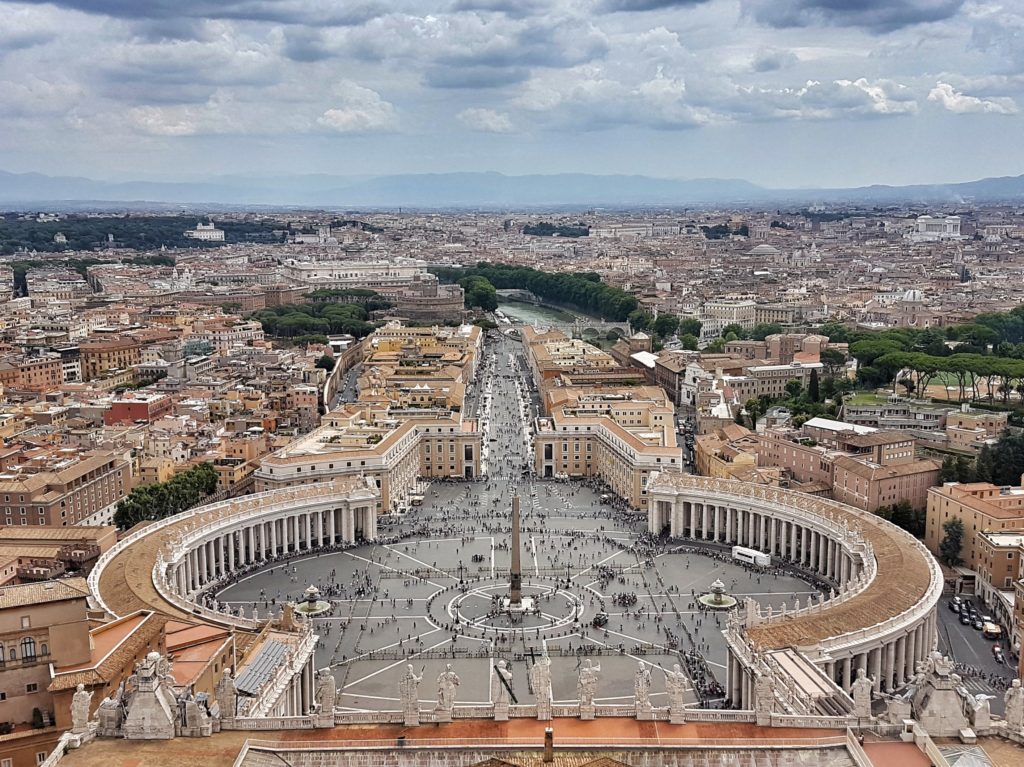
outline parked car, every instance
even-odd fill
[[[954,612],[959,612],[962,601],[959,596],[955,596],[950,599],[948,605],[950,610]]]
[[[984,626],[984,623],[979,616],[975,616],[971,622],[972,627],[978,630],[982,630]]]
[[[966,625],[971,625],[971,619],[969,613],[965,611],[961,611],[959,618],[960,623]]]

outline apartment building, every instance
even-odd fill
[[[60,354],[49,353],[28,356],[24,355],[7,355],[0,362],[0,387],[8,391],[37,392],[45,392],[57,390],[64,383],[64,368]]]
[[[128,493],[132,486],[132,465],[124,453],[100,450],[82,451],[72,448],[40,448],[25,446],[14,446],[0,451],[0,525],[16,526],[37,525],[69,526],[79,524],[111,524],[116,503]]]
[[[91,338],[82,341],[79,346],[80,363],[83,382],[99,378],[109,371],[127,369],[142,362],[141,345],[137,340],[127,337],[113,337],[111,338]]]
[[[982,544],[979,533],[1002,533],[1024,530],[1024,487],[1018,486],[1002,487],[986,482],[974,483],[948,483],[928,490],[924,544],[934,553],[938,554],[940,545],[945,536],[944,526],[950,519],[959,519],[965,528],[960,555],[964,565],[976,570],[982,560]]]

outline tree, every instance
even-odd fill
[[[812,370],[809,377],[808,392],[808,399],[812,402],[816,403],[820,401],[819,383],[817,370]]]
[[[948,455],[943,458],[942,466],[940,472],[940,483],[954,482],[957,481],[956,461],[953,457]]]
[[[675,315],[662,313],[655,319],[652,327],[655,335],[660,338],[667,338],[675,333],[679,325],[679,319]]]
[[[325,354],[318,358],[315,364],[316,368],[321,368],[331,372],[335,365],[335,360],[330,356]]]
[[[763,341],[767,336],[782,333],[783,329],[782,325],[778,323],[760,323],[755,325],[750,334],[750,338],[759,341]]]
[[[496,288],[487,278],[473,275],[459,280],[459,285],[464,289],[464,303],[467,308],[478,308],[488,311],[494,311],[498,306]]]
[[[837,349],[826,348],[820,354],[819,358],[824,368],[827,378],[835,378],[840,370],[844,368],[846,361],[846,355]]]
[[[961,554],[964,532],[964,527],[962,521],[955,517],[950,519],[943,524],[944,536],[939,546],[940,560],[948,566],[953,567],[960,565],[962,561]]]
[[[695,336],[691,334],[679,335],[679,340],[681,345],[684,350],[698,350],[699,339]]]
[[[799,379],[794,378],[788,380],[785,386],[785,389],[790,398],[795,399],[800,396],[803,387]]]
[[[627,318],[631,328],[635,332],[645,332],[650,330],[654,319],[650,312],[644,309],[636,309],[629,314]]]
[[[701,333],[702,323],[698,320],[694,318],[685,318],[680,321],[676,331],[680,336],[687,335],[691,335],[699,338]]]
[[[880,507],[876,510],[876,514],[919,538],[924,535],[925,529],[926,513],[924,509],[916,509],[906,500],[902,500],[893,505]]]
[[[741,340],[746,338],[746,332],[739,323],[730,323],[723,327],[720,333],[720,338],[725,338],[730,335],[732,335],[737,339]]]

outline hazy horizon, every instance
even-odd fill
[[[1024,174],[1024,116],[1024,5],[979,0],[650,0],[407,0],[336,3],[319,0],[69,0],[0,2],[0,170],[116,181],[196,181],[225,176],[331,175],[354,176],[494,171],[509,175],[576,173],[642,175],[664,179],[742,179],[769,189],[857,187],[871,185],[942,184]]]

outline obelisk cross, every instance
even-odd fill
[[[512,510],[511,527],[512,531],[511,544],[511,566],[510,589],[510,606],[518,607],[522,601],[522,593],[520,549],[520,504],[518,494],[512,497]]]

